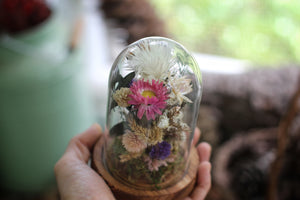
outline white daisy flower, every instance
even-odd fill
[[[138,48],[129,53],[130,56],[127,57],[127,64],[126,68],[134,71],[142,76],[145,80],[149,80],[153,79],[158,80],[164,80],[168,76],[169,68],[175,65],[175,60],[172,54],[168,45],[163,43],[160,45],[151,45],[151,41],[144,41],[138,44]]]
[[[193,103],[192,102],[189,98],[188,99],[185,95],[191,92],[192,92],[192,88],[191,79],[187,79],[186,77],[169,77],[169,83],[171,88],[171,92],[169,96],[168,104],[173,105],[177,102],[180,106],[183,102],[184,101],[189,103]]]

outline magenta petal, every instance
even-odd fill
[[[164,85],[162,81],[157,80],[157,81],[153,79],[145,81],[143,78],[142,80],[138,80],[133,82],[130,87],[132,94],[129,95],[130,99],[128,103],[135,106],[133,107],[138,110],[137,115],[138,118],[141,119],[145,113],[147,119],[149,120],[152,118],[154,121],[156,114],[156,113],[160,115],[163,114],[161,110],[165,108],[167,103],[164,101],[168,99],[168,93],[167,95],[168,89]],[[147,90],[151,91],[155,93],[155,96],[150,98],[142,96],[142,92],[144,91]]]
[[[139,119],[141,119],[145,111],[145,106],[141,105],[142,106],[139,106],[137,115]]]
[[[136,101],[132,100],[129,100],[128,103],[132,105],[136,105],[137,104]]]
[[[153,109],[154,108],[151,108],[149,107],[146,114],[147,116],[148,121],[151,117],[153,120],[155,120],[155,113]]]
[[[151,117],[148,112],[146,112],[146,117],[148,121],[149,119],[150,121]]]
[[[154,106],[153,111],[160,115],[162,115],[161,109],[160,111],[156,106],[155,108]]]
[[[148,104],[155,104],[161,101],[156,97],[153,97],[148,99]]]

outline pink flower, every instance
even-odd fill
[[[147,164],[148,165],[148,169],[151,171],[158,171],[161,166],[168,166],[168,163],[173,163],[175,161],[175,157],[174,155],[170,155],[169,157],[164,160],[156,159],[152,159],[148,156],[144,156],[144,160]]]
[[[151,158],[147,156],[146,158],[145,156],[145,163],[146,161],[148,165],[148,169],[151,171],[157,171],[160,169],[158,168],[162,166],[166,166],[168,165],[166,161],[165,160],[151,159]]]
[[[141,152],[143,150],[147,147],[147,144],[140,136],[136,135],[130,131],[128,130],[126,130],[124,136],[123,134],[122,141],[123,145],[128,152],[135,153]]]
[[[133,93],[128,96],[132,99],[128,101],[129,104],[134,105],[134,107],[138,110],[137,115],[139,119],[141,119],[145,113],[148,120],[151,118],[154,120],[155,118],[155,114],[159,114],[160,115],[162,114],[161,110],[165,108],[167,103],[164,101],[168,99],[167,89],[163,84],[163,82],[152,80],[152,84],[150,84],[149,79],[147,82],[144,79],[133,82],[130,88],[131,92]]]

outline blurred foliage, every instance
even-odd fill
[[[220,55],[242,59],[250,60],[259,65],[270,65],[275,66],[292,63],[300,63],[300,0],[151,0],[161,18],[165,20],[167,26],[174,39],[180,42],[188,48],[199,52]]]

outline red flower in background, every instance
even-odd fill
[[[11,33],[15,33],[23,31],[31,28],[41,23],[47,19],[51,15],[51,11],[47,4],[46,4],[44,0],[0,0],[0,31],[5,32]]]

